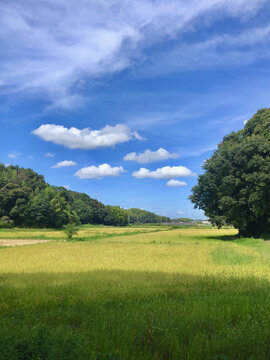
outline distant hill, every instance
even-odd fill
[[[128,216],[128,220],[130,224],[139,223],[145,224],[146,223],[152,223],[171,222],[170,218],[158,215],[154,213],[144,210],[136,208],[131,208],[124,211],[126,212]]]
[[[90,198],[87,194],[68,190],[63,187],[52,186],[45,182],[44,177],[38,174],[31,169],[27,169],[17,166],[6,166],[0,163],[0,227],[24,226],[27,227],[38,227],[59,228],[68,223],[72,222],[78,224],[98,224],[124,226],[130,223],[157,223],[170,220],[169,218],[163,217],[150,212],[138,209],[132,209],[126,210],[122,209],[118,206],[107,206],[95,199]]]

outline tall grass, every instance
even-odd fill
[[[47,359],[139,360],[162,359],[261,360],[270,358],[270,286],[270,274],[269,261],[263,250],[268,251],[268,244],[260,240],[247,239],[228,241],[221,241],[235,234],[235,230],[197,229],[180,229],[170,231],[111,237],[89,242],[59,242],[0,249],[0,360]]]

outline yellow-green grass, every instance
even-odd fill
[[[76,239],[85,239],[98,237],[107,237],[120,235],[127,234],[140,233],[144,233],[156,231],[166,230],[169,228],[165,226],[163,227],[144,227],[140,226],[134,227],[124,227],[102,226],[80,226],[78,232],[74,237]],[[43,229],[15,228],[13,229],[0,229],[0,239],[51,239],[58,240],[65,239],[66,235],[63,229]]]
[[[59,242],[0,249],[0,359],[91,359],[95,360],[170,359],[261,360],[270,358],[270,289],[269,244],[260,240],[235,238],[236,230],[196,229],[177,229],[165,231],[106,238],[88,242]]]

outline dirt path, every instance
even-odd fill
[[[0,246],[19,246],[31,244],[44,243],[52,241],[55,241],[53,240],[47,240],[23,239],[0,239]]]

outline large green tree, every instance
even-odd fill
[[[232,225],[239,230],[240,235],[258,237],[270,233],[270,109],[261,109],[248,121],[243,129],[224,137],[212,157],[205,161],[203,166],[204,172],[198,179],[198,184],[191,189],[193,193],[190,197],[191,201],[195,204],[195,208],[199,208],[203,210],[213,224],[220,226],[227,224]]]

